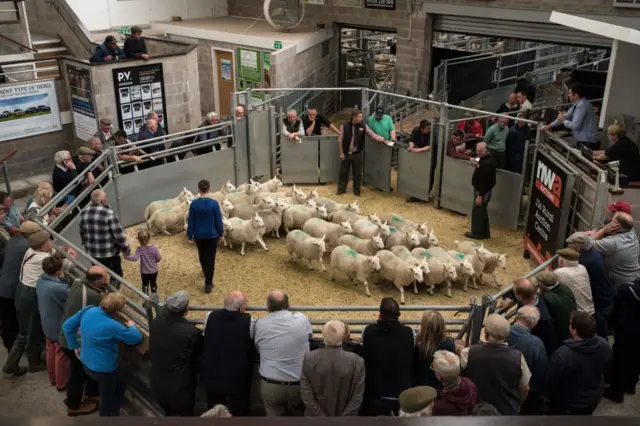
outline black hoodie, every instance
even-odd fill
[[[563,345],[554,352],[549,361],[546,376],[546,387],[550,402],[551,414],[555,415],[568,414],[588,414],[596,408],[602,396],[604,385],[603,375],[612,357],[612,351],[610,345],[598,335],[592,338],[581,340],[566,340]]]

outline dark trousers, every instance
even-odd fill
[[[498,169],[506,169],[506,152],[504,151],[498,151],[491,149],[489,150],[491,154],[496,160]]]
[[[614,335],[613,355],[611,366],[611,384],[610,391],[616,395],[621,396],[625,393],[635,389],[638,382],[638,377],[640,373],[640,363],[637,361],[640,360],[640,342],[633,338],[625,338],[624,336]]]
[[[74,351],[66,348],[62,348],[65,355],[69,358],[70,362],[69,376],[67,384],[67,398],[65,402],[68,408],[72,410],[78,410],[84,396],[89,397],[97,397],[99,394],[99,390],[98,383],[88,376],[81,361],[76,356]]]
[[[371,417],[376,416],[397,416],[400,408],[399,401],[396,399],[384,399],[364,396],[363,403],[360,412],[360,416],[367,416]]]
[[[586,408],[580,408],[580,409],[561,407],[554,407],[552,406],[547,414],[553,416],[591,416],[596,407],[597,406]]]
[[[157,293],[157,280],[158,272],[150,274],[146,274],[142,273],[141,275],[142,283],[142,290],[144,294],[149,294],[149,288],[151,289],[151,293]]]
[[[28,356],[39,359],[45,345],[45,338],[41,324],[41,318],[39,313],[36,289],[19,283],[16,295],[16,308],[19,325],[19,333],[13,345],[22,346],[26,351]]]
[[[543,415],[545,412],[544,400],[542,396],[536,392],[532,392],[530,391],[521,406],[520,415]]]
[[[166,392],[155,392],[155,397],[158,404],[164,412],[165,416],[178,417],[190,417],[194,415],[195,393],[195,388],[192,388],[189,395],[179,394],[181,395],[171,394],[166,394]]]
[[[488,205],[491,198],[491,194],[490,192],[484,196],[483,201],[479,207],[475,202],[476,195],[474,198],[471,219],[471,233],[479,237],[486,238],[490,238],[490,225],[488,213]]]
[[[608,318],[610,314],[612,307],[613,299],[610,304],[606,301],[602,301],[594,300],[595,309],[595,313],[594,317],[596,322],[597,332],[598,335],[606,340],[608,339],[609,332],[608,327]]]
[[[338,192],[345,192],[349,178],[349,172],[352,168],[353,180],[353,188],[354,194],[359,195],[361,191],[362,177],[362,169],[363,155],[361,151],[353,154],[345,154],[345,159],[341,161],[338,186]]]
[[[237,394],[219,394],[206,390],[207,408],[210,409],[219,404],[225,405],[234,417],[242,417],[250,415],[250,389],[248,388],[244,391]]]
[[[107,268],[121,277],[123,276],[123,272],[121,262],[121,258],[119,254],[118,255],[106,258],[101,258],[95,257],[95,259]],[[111,283],[117,288],[120,289],[120,284],[117,280]]]
[[[0,336],[6,349],[11,350],[19,332],[19,326],[15,303],[15,299],[0,297]]]
[[[95,372],[89,369],[85,366],[84,368],[89,377],[90,377],[98,383],[100,399],[99,410],[99,416],[120,416],[120,408],[123,401],[126,388],[126,384],[121,374],[117,371],[106,373]]]
[[[200,239],[196,238],[195,242],[197,246],[200,264],[205,277],[205,286],[213,286],[213,282],[215,266],[215,259],[217,250],[218,238],[214,238]]]

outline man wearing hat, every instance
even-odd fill
[[[147,46],[144,39],[142,36],[142,29],[138,26],[132,26],[130,36],[125,40],[124,47],[124,53],[128,59],[141,59],[148,60],[152,58],[148,54]]]
[[[595,311],[589,276],[585,267],[579,263],[579,253],[574,250],[569,248],[565,248],[557,251],[559,258],[559,267],[554,271],[557,277],[558,281],[571,289],[575,297],[578,311],[586,313],[590,315],[594,315]]]
[[[165,305],[151,323],[150,336],[150,353],[151,358],[150,381],[156,400],[168,416],[193,416],[199,359],[202,357],[204,340],[201,331],[186,319],[189,303],[189,294],[185,291],[179,291],[168,296],[165,301]]]
[[[93,54],[90,59],[90,62],[95,63],[108,62],[120,60],[126,58],[124,53],[117,44],[116,38],[112,35],[108,35],[102,44],[98,46]]]
[[[96,153],[92,149],[88,147],[83,146],[78,149],[77,156],[73,160],[78,174],[82,173],[92,162]],[[86,176],[85,185],[91,185],[95,180],[93,170],[88,172]]]
[[[606,235],[604,230],[605,226],[611,222],[614,216],[618,212],[622,212],[631,215],[631,207],[629,203],[625,201],[616,201],[618,202],[608,204],[607,207],[608,216],[604,219],[602,227],[586,232],[594,241],[604,238]]]
[[[558,278],[556,273],[544,270],[536,275],[536,279],[541,296],[545,303],[549,312],[552,316],[559,343],[572,337],[569,332],[570,319],[571,313],[576,311],[577,307],[575,297],[571,289],[565,285],[558,282]]]
[[[587,271],[592,292],[595,310],[595,316],[597,327],[597,334],[606,339],[608,336],[607,319],[612,309],[615,293],[615,291],[610,279],[607,265],[602,255],[594,247],[594,243],[586,232],[577,232],[568,237],[566,241],[569,248],[574,250],[579,253],[579,263],[585,267]]]
[[[420,386],[408,389],[402,392],[399,397],[400,408],[399,415],[401,417],[414,417],[431,416],[434,403],[437,397],[437,391],[435,388],[428,386]]]
[[[111,130],[112,121],[108,118],[101,118],[99,124],[100,122],[100,129],[93,135],[99,138],[102,144],[104,144],[112,137]]]
[[[610,223],[597,233],[605,236],[594,242],[594,248],[602,254],[609,268],[611,281],[616,289],[621,285],[633,281],[640,276],[640,247],[637,236],[634,229],[634,222],[632,216],[625,212],[617,212]]]
[[[21,267],[24,256],[29,247],[28,242],[28,236],[42,229],[35,222],[29,221],[25,221],[20,226],[19,233],[11,237],[7,243],[4,254],[4,260],[2,268],[0,272],[0,335],[2,338],[4,346],[10,351],[14,343],[19,332],[19,327],[15,303],[16,291],[20,282],[19,280]],[[15,375],[22,375],[27,371],[18,367],[3,372]]]
[[[394,124],[392,119],[388,114],[384,114],[384,110],[382,106],[376,108],[374,115],[369,118],[368,123],[369,128],[376,134],[382,137],[386,141],[396,141],[396,132]]]

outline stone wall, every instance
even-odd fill
[[[184,43],[169,40],[157,37],[146,37],[145,35],[145,40],[150,56],[170,55],[184,53],[189,50],[189,45]]]
[[[333,43],[333,39],[328,39],[329,49],[323,52],[323,42],[316,45],[296,55],[296,50],[295,46],[280,50],[271,53],[270,57],[271,69],[271,85],[275,88],[291,88],[299,85],[309,79],[313,72],[322,70],[324,75],[316,75],[316,87],[335,86],[335,79],[329,80],[329,76],[326,72],[331,59],[335,57],[337,49],[337,43]]]

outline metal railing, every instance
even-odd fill
[[[68,27],[81,44],[86,51],[86,55],[91,55],[95,48],[96,44],[92,42],[91,34],[90,33],[79,18],[75,13],[66,0],[44,0],[44,5],[55,9]]]

